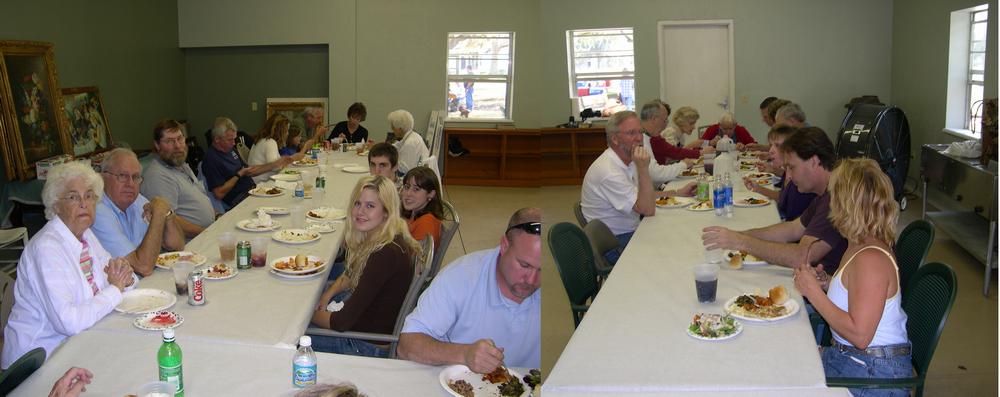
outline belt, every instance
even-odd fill
[[[911,344],[886,346],[874,346],[862,349],[840,343],[835,340],[832,343],[832,347],[841,352],[847,352],[859,355],[874,357],[892,357],[909,355],[911,351]]]

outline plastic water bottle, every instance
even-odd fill
[[[308,336],[300,336],[299,347],[293,359],[293,384],[297,387],[307,387],[315,384],[317,376],[317,358],[311,346],[311,338]]]
[[[304,186],[302,180],[298,181],[295,188],[294,195],[295,199],[303,199],[304,197]]]
[[[698,201],[705,202],[709,201],[710,192],[706,174],[702,172],[699,177],[697,181],[696,190],[696,197]]]
[[[157,357],[159,369],[159,380],[174,385],[177,390],[175,396],[184,397],[184,388],[182,370],[182,353],[174,338],[174,328],[168,328],[163,330],[163,343],[158,352]]]
[[[726,215],[728,217],[733,217],[733,183],[728,172],[725,175],[725,179],[723,185],[724,190],[725,194],[725,203],[724,203]]]
[[[714,211],[716,216],[723,216],[724,212],[724,208],[726,200],[725,190],[724,190],[721,177],[716,176],[714,182],[714,186],[713,190],[714,196],[713,205]]]

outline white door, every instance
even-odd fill
[[[684,106],[694,107],[701,115],[697,124],[699,128],[715,124],[724,111],[733,109],[735,94],[733,35],[733,20],[691,20],[689,21],[662,21],[658,23],[659,34],[661,98],[675,110]]]

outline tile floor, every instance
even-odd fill
[[[949,264],[955,271],[958,278],[958,291],[957,298],[931,363],[924,392],[924,396],[998,396],[998,317],[997,270],[992,272],[989,296],[983,297],[984,266],[938,229],[927,262],[941,262]],[[548,248],[547,241],[543,241],[542,266],[545,270],[542,274],[542,282],[547,291],[542,308],[542,369],[543,377],[550,372],[574,330],[567,297]],[[543,240],[547,234],[547,227],[560,222],[577,223],[571,206],[579,198],[580,186],[558,186],[541,188],[541,200],[543,220]],[[920,198],[910,199],[907,209],[900,214],[899,232],[910,222],[921,217]]]

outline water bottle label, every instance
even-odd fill
[[[178,366],[171,367],[159,366],[159,380],[172,384],[176,389],[178,394],[183,392],[182,365],[176,365]]]
[[[316,380],[316,365],[306,366],[302,366],[295,364],[293,370],[293,384],[297,387],[306,387],[315,384]]]

